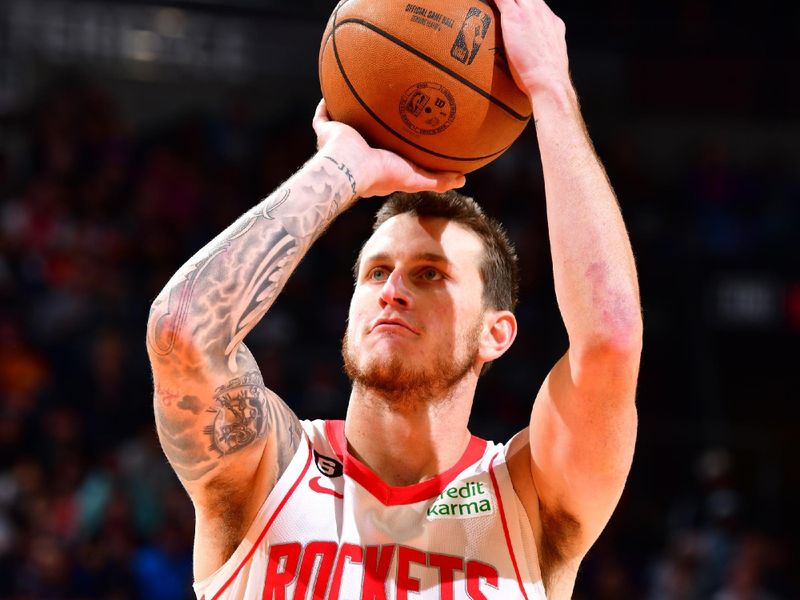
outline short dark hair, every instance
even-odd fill
[[[373,231],[375,231],[390,218],[401,214],[408,213],[420,217],[440,217],[459,223],[477,234],[483,243],[484,251],[479,270],[483,286],[483,305],[493,309],[514,311],[518,302],[519,272],[516,252],[503,227],[499,222],[486,215],[475,200],[451,190],[443,193],[428,192],[408,193],[399,192],[389,196],[376,214]],[[362,256],[360,251],[353,272],[357,275]]]

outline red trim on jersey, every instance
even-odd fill
[[[252,546],[249,552],[229,578],[210,600],[217,600],[220,596],[236,577],[246,563],[250,560],[272,524],[300,483],[308,470],[311,463],[312,453],[310,440],[306,438],[308,446],[308,457],[305,465],[300,475],[285,495],[260,534]]]
[[[489,472],[495,492],[502,525],[504,534],[512,563],[519,587],[523,597],[528,600],[520,574],[512,545],[509,532],[498,483],[494,471],[494,462],[499,454],[495,454],[490,461]]]
[[[320,484],[321,477],[317,476],[309,480],[309,486],[311,490],[318,493],[331,495],[339,499],[343,499],[344,495],[340,493],[333,489],[323,487]]]
[[[486,440],[472,436],[466,449],[456,464],[432,479],[406,486],[392,486],[384,482],[367,466],[348,452],[343,420],[327,420],[325,424],[325,433],[334,451],[343,463],[345,473],[363,487],[385,505],[389,506],[416,503],[439,495],[456,476],[483,456],[487,444]]]

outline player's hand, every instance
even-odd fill
[[[325,101],[321,100],[317,107],[313,122],[313,127],[317,137],[318,154],[329,156],[345,164],[355,176],[357,195],[361,197],[382,196],[398,191],[408,192],[427,191],[441,192],[463,186],[466,179],[462,173],[428,171],[392,152],[371,147],[355,129],[342,123],[331,120],[326,108]]]
[[[532,98],[540,91],[565,90],[572,90],[565,34],[565,24],[547,5],[543,0],[494,0],[501,14],[501,26],[506,56],[513,76],[518,86]]]

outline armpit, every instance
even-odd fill
[[[565,566],[572,563],[574,559],[580,560],[580,556],[576,557],[576,549],[580,543],[581,525],[575,517],[566,511],[559,509],[549,509],[540,503],[539,512],[541,524],[540,559],[541,571],[546,590],[550,590],[556,587]]]

